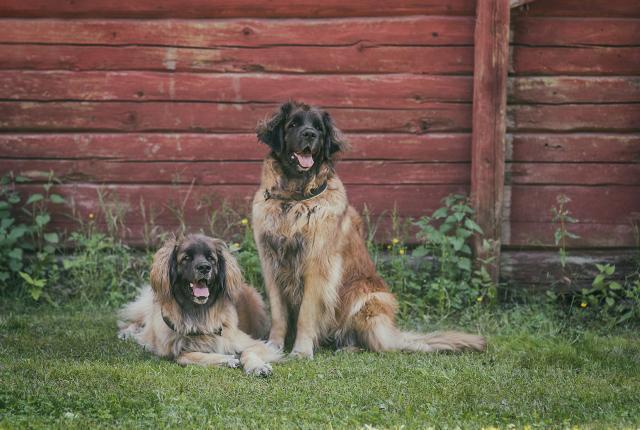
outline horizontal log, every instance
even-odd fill
[[[220,0],[167,0],[160,2],[149,0],[138,0],[134,2],[103,0],[80,0],[72,2],[65,0],[32,0],[28,2],[17,0],[4,0],[0,6],[0,16],[11,17],[47,18],[52,17],[113,18],[214,18],[259,17],[276,18],[374,16],[416,15],[474,15],[476,3],[472,0],[452,0],[445,2],[433,0],[400,0],[392,2],[375,3],[375,7],[368,0],[355,0],[348,2],[336,0],[326,0],[320,3],[312,0],[297,1],[293,6],[290,1],[274,0],[267,3],[256,0],[240,0],[232,2]]]
[[[506,163],[506,175],[505,180],[507,184],[515,184],[524,185],[528,184],[543,185],[640,185],[640,164],[636,163],[631,164],[579,163],[518,163]]]
[[[89,130],[112,131],[186,131],[209,132],[253,132],[258,121],[271,116],[278,106],[262,105],[171,102],[49,102],[45,103],[23,102],[0,102],[0,129],[19,131],[85,131]],[[419,109],[331,109],[331,113],[341,130],[355,132],[373,132],[422,133],[429,131],[469,131],[471,123],[469,104],[427,103]]]
[[[103,193],[103,201],[110,205],[115,205],[129,209],[125,221],[127,225],[145,224],[139,207],[142,201],[147,208],[147,216],[152,211],[156,221],[164,224],[178,222],[175,208],[184,208],[180,211],[188,223],[207,223],[214,210],[218,210],[223,203],[230,205],[242,213],[248,213],[253,196],[259,190],[257,185],[222,185],[192,186],[186,185],[118,185],[64,184],[52,188],[58,193],[74,204],[76,217],[86,220],[90,219],[90,214],[97,216],[102,213],[97,192]],[[464,194],[468,193],[468,186],[460,185],[381,185],[373,187],[369,185],[352,185],[347,187],[347,193],[350,201],[359,211],[366,207],[375,216],[392,213],[395,207],[402,216],[417,217],[431,213],[442,205],[442,199],[451,193]],[[51,213],[58,222],[69,219],[70,208],[62,205],[51,206]],[[19,186],[19,191],[23,193],[41,192],[41,186],[31,184]]]
[[[516,9],[516,14],[527,16],[547,16],[570,17],[640,17],[640,3],[634,0],[564,0],[560,1],[556,0],[536,0],[526,8]]]
[[[507,140],[507,160],[522,162],[602,162],[625,163],[640,163],[640,134],[598,134],[594,133],[572,134],[540,134],[516,133],[509,136]]]
[[[0,134],[0,154],[4,157],[18,158],[79,159],[98,159],[140,161],[231,161],[262,160],[267,152],[266,145],[258,144],[255,134],[126,134]],[[343,159],[391,160],[425,162],[468,162],[470,158],[470,136],[466,134],[449,134],[427,133],[422,135],[402,134],[346,134],[346,138],[352,145],[352,149],[342,154]]]
[[[567,259],[567,266],[564,270],[560,264],[559,256],[557,251],[504,251],[501,260],[501,274],[504,282],[509,282],[518,288],[534,288],[547,289],[552,285],[555,291],[562,291],[579,290],[583,288],[590,288],[593,281],[598,272],[596,264],[610,264],[615,265],[616,269],[613,279],[622,279],[633,272],[635,268],[635,259],[637,255],[634,251],[621,249],[616,251],[606,250],[577,250],[570,253]]]
[[[512,71],[517,74],[526,75],[554,75],[558,74],[575,75],[637,75],[640,71],[640,47],[583,47],[579,46],[567,47],[533,47],[517,46],[512,49]]]
[[[41,172],[53,171],[56,177],[64,182],[136,184],[183,184],[212,185],[232,184],[237,185],[259,185],[262,163],[258,161],[248,162],[137,162],[122,160],[24,160],[0,159],[0,171],[10,171],[37,180],[42,180]],[[404,184],[469,184],[469,163],[418,163],[386,161],[344,161],[338,164],[337,171],[345,184],[397,185]]]
[[[400,107],[416,107],[426,102],[437,101],[470,102],[472,94],[472,77],[451,76],[387,75],[345,76],[319,75],[304,76],[286,75],[162,73],[158,72],[66,72],[0,71],[0,98],[15,100],[149,101],[197,101],[239,103],[253,102],[264,103],[281,103],[285,93],[289,99],[304,100],[325,106],[368,107],[393,108]]]
[[[339,73],[343,74],[382,73],[451,74],[471,74],[473,66],[473,48],[456,46],[448,47],[416,46],[381,46],[364,41],[353,45],[340,47],[292,46],[274,46],[256,49],[244,48],[217,48],[213,49],[193,48],[129,46],[122,47],[51,45],[0,45],[1,69],[50,70],[118,70],[200,72],[238,73],[257,72],[284,73]]]
[[[548,223],[553,225],[553,217],[552,208],[557,207],[557,196],[566,195],[571,201],[564,206],[571,212],[571,216],[576,219],[578,223],[624,225],[631,227],[633,223],[640,221],[640,186],[629,186],[611,185],[606,187],[559,185],[514,185],[509,187],[510,197],[510,207],[506,209],[512,222]]]
[[[572,224],[568,227],[568,231],[579,236],[577,239],[567,239],[566,247],[570,249],[599,248],[633,248],[638,246],[636,228],[631,222],[624,224],[614,224],[584,223]],[[503,223],[503,235],[502,242],[505,246],[519,249],[526,248],[530,249],[541,248],[557,248],[554,241],[555,232],[560,226],[556,223],[520,222]]]
[[[508,88],[508,99],[510,103],[551,103],[555,104],[572,103],[619,103],[640,101],[640,77],[635,76],[611,77],[582,77],[550,76],[548,77],[519,77],[509,79]]]
[[[630,46],[639,44],[638,35],[640,31],[640,20],[623,18],[589,18],[585,19],[563,18],[550,18],[516,17],[512,21],[512,43],[517,45],[544,46],[563,46],[574,45],[583,46],[587,45],[608,46]]]
[[[507,118],[507,126],[509,131],[604,131],[631,132],[640,130],[640,104],[601,104],[597,105],[589,104],[566,104],[564,105],[513,105],[508,107]]]
[[[331,46],[355,45],[363,41],[374,44],[393,45],[473,45],[474,20],[472,16],[459,17],[427,16],[417,16],[395,17],[390,15],[385,17],[336,19],[297,19],[275,20],[252,19],[214,20],[178,20],[174,19],[158,20],[112,20],[12,19],[3,21],[3,31],[0,35],[0,43],[99,45],[143,45],[190,48],[243,47],[262,47],[278,45]]]

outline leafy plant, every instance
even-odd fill
[[[577,220],[570,215],[570,211],[567,209],[567,205],[571,200],[567,195],[558,195],[556,198],[557,206],[551,208],[553,216],[552,221],[558,223],[558,226],[554,234],[554,240],[559,252],[560,262],[563,272],[566,267],[568,254],[566,249],[567,247],[567,239],[579,239],[579,236],[569,231],[567,224],[577,223]]]
[[[5,291],[9,285],[23,285],[33,300],[38,300],[43,296],[49,299],[44,287],[55,283],[58,277],[58,264],[56,258],[56,253],[60,240],[58,233],[47,230],[51,220],[48,207],[65,203],[65,198],[52,192],[53,185],[59,182],[51,172],[37,174],[47,179],[42,186],[42,191],[29,195],[24,204],[15,184],[30,182],[29,178],[14,175],[10,173],[0,179],[0,262],[2,263],[0,271],[0,288]]]
[[[614,278],[616,269],[615,265],[607,264],[596,264],[599,273],[597,274],[592,283],[592,288],[588,289],[582,289],[580,293],[580,306],[583,308],[589,308],[603,313],[612,318],[615,324],[620,324],[632,318],[640,319],[640,277],[637,273],[633,276],[628,277],[622,284]]]

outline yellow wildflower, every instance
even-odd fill
[[[247,225],[249,224],[249,220],[247,218],[243,218],[241,221],[241,224],[246,226]]]
[[[393,238],[392,240],[392,244],[395,245],[399,243],[399,239],[397,238]]]
[[[580,306],[582,307],[580,308],[585,308],[589,305],[585,302],[581,302]]]
[[[400,249],[399,250],[399,255],[403,255],[405,254],[405,250],[406,249],[402,248]]]
[[[478,303],[482,302],[483,300],[483,296],[478,296],[480,297],[476,297],[478,298],[476,299]]]

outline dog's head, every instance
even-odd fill
[[[161,300],[174,299],[183,307],[208,307],[217,301],[222,295],[228,294],[231,287],[241,278],[240,271],[223,241],[202,235],[189,235],[180,240],[170,240],[155,255],[151,273],[151,283],[152,287]]]
[[[332,160],[334,155],[345,148],[347,144],[343,139],[341,133],[335,126],[331,117],[326,111],[301,103],[287,102],[280,106],[279,110],[269,119],[259,123],[257,131],[258,139],[269,146],[287,174],[293,176],[303,176],[318,169],[322,163]]]

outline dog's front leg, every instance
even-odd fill
[[[282,356],[280,352],[272,348],[264,342],[254,339],[240,330],[236,329],[228,329],[223,331],[223,340],[227,349],[240,353],[240,361],[246,374],[256,376],[269,376],[272,372],[272,368],[269,362],[274,362],[280,360]]]
[[[296,337],[291,356],[295,358],[313,358],[313,350],[320,337],[326,334],[328,327],[335,318],[335,307],[338,295],[338,285],[341,274],[340,262],[334,262],[334,266],[325,270],[316,270],[304,275],[304,293],[298,316]]]
[[[216,353],[194,352],[183,352],[176,358],[176,362],[181,365],[191,365],[189,364],[204,366],[204,367],[213,366],[236,368],[240,366],[240,361],[233,355],[220,354]]]
[[[268,261],[266,265],[263,261],[262,267],[266,269],[263,272],[266,289],[268,294],[271,316],[271,326],[269,338],[269,343],[279,350],[284,350],[285,338],[288,326],[288,312],[283,299],[281,290],[276,283]]]

